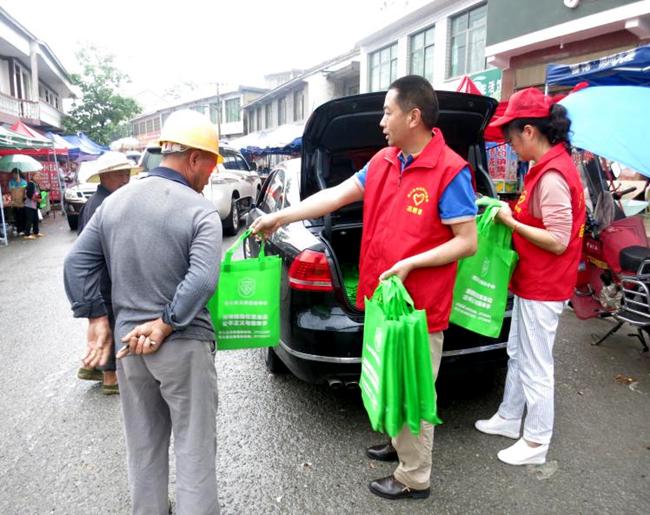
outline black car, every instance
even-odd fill
[[[314,383],[328,382],[332,387],[355,386],[360,374],[364,313],[355,306],[354,280],[358,270],[362,225],[362,202],[347,206],[323,218],[293,223],[279,229],[267,242],[266,253],[280,255],[283,261],[281,296],[281,342],[276,348],[266,350],[266,365],[271,372],[279,372],[286,368],[302,380]],[[372,93],[333,100],[319,107],[307,122],[303,137],[302,157],[284,162],[272,170],[258,197],[258,210],[269,213],[296,203],[322,189],[339,184],[362,168],[374,153],[386,144],[379,123],[383,113],[384,93]],[[443,131],[447,144],[468,161],[474,170],[477,189],[482,194],[497,196],[488,173],[482,133],[497,104],[490,98],[451,92],[438,92],[441,113],[438,125]],[[510,323],[509,311],[500,335],[494,340],[452,325],[445,333],[442,371],[451,369],[455,365],[484,367],[490,363],[503,364],[507,358],[505,350]],[[248,239],[244,247],[245,255],[256,255],[259,249],[256,240]]]

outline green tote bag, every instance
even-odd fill
[[[235,251],[252,232],[247,229],[226,252],[222,262],[217,290],[207,304],[215,330],[218,350],[229,350],[262,347],[272,347],[278,345],[280,334],[280,298],[281,258],[277,256],[266,256],[262,240],[259,257],[233,261],[232,256]]]
[[[486,207],[485,211],[477,217],[478,247],[476,254],[459,261],[454,291],[450,322],[479,334],[490,337],[497,337],[500,333],[505,314],[507,300],[509,281],[518,260],[518,255],[511,247],[512,232],[508,227],[495,221],[495,217],[501,206],[500,201],[486,197],[477,200],[477,205]]]
[[[397,435],[406,423],[413,434],[419,434],[421,419],[440,424],[436,411],[436,400],[425,311],[414,309],[413,302],[405,287],[395,275],[379,283],[371,299],[366,299],[361,377],[360,382],[362,397],[372,428],[376,431],[384,432],[393,437]]]

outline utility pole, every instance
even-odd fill
[[[221,137],[221,120],[222,108],[220,96],[219,86],[219,82],[216,82],[217,96],[217,103],[218,107],[217,112],[217,117],[218,133],[220,139]]]

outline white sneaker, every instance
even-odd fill
[[[509,438],[516,439],[520,438],[521,419],[504,419],[496,412],[490,419],[484,420],[479,420],[475,422],[475,428],[480,431],[487,434],[503,436]]]
[[[497,456],[500,461],[512,465],[544,464],[546,461],[546,455],[548,451],[549,445],[547,444],[540,445],[536,447],[532,447],[526,442],[524,438],[520,438],[516,443],[509,447],[498,452]]]

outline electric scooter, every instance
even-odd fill
[[[595,339],[594,345],[599,345],[627,323],[636,328],[636,333],[630,334],[640,340],[644,351],[649,351],[646,336],[650,336],[650,249],[642,215],[626,216],[620,201],[622,196],[635,190],[631,188],[620,191],[615,190],[612,171],[603,166],[598,157],[588,152],[579,152],[574,155],[586,186],[585,197],[592,201],[587,203],[588,215],[585,230],[577,286],[570,302],[577,317],[583,319],[613,317],[617,323],[602,337]]]

